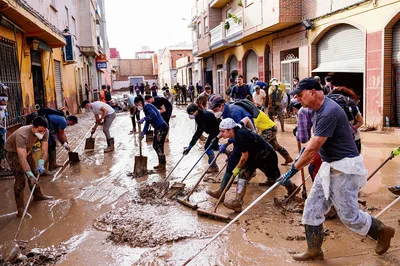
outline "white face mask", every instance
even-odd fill
[[[143,111],[143,107],[141,106],[139,106],[137,107],[139,111]]]
[[[6,110],[7,106],[0,106],[0,110]]]
[[[195,119],[195,116],[193,115],[189,115],[190,120],[191,119]]]
[[[223,112],[219,111],[220,112],[214,112],[215,117],[218,119],[222,116]]]
[[[44,136],[44,134],[39,133],[35,133],[36,137],[38,137],[39,140],[42,140]]]

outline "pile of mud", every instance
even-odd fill
[[[197,222],[197,217],[190,214],[183,214],[176,204],[170,204],[169,206],[155,205],[143,205],[131,203],[121,208],[104,214],[98,218],[94,224],[95,229],[111,232],[107,239],[115,244],[126,244],[132,247],[154,247],[168,243],[173,241],[182,240],[187,238],[200,237],[204,236],[209,229]]]
[[[169,205],[170,203],[165,196],[168,191],[169,186],[169,182],[154,182],[150,184],[146,183],[140,184],[137,190],[138,197],[133,198],[133,203],[140,204],[163,205]]]
[[[41,265],[46,266],[55,265],[62,257],[68,253],[66,246],[57,245],[59,246],[54,246],[46,248],[35,248],[27,252],[22,246],[22,254],[26,255],[26,261],[5,262],[0,256],[0,266],[8,266],[15,265],[22,266]]]

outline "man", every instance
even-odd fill
[[[151,89],[152,96],[155,97],[157,96],[158,86],[156,86],[156,83],[153,83]]]
[[[231,97],[233,101],[245,99],[249,96],[251,97],[250,89],[248,85],[243,83],[243,76],[241,75],[240,74],[237,78],[237,85],[236,85],[232,88]]]
[[[137,82],[134,89],[135,91],[137,96],[140,95],[141,91],[140,92],[140,87],[138,83]]]
[[[269,89],[268,88],[268,84],[265,82],[259,80],[258,77],[253,77],[253,81],[255,85],[257,85],[263,90]]]
[[[206,153],[208,156],[208,161],[209,165],[215,158],[214,151],[218,149],[218,143],[213,141],[219,134],[218,122],[213,113],[210,112],[204,109],[200,109],[197,104],[190,104],[187,108],[187,112],[190,119],[194,119],[196,123],[197,127],[196,131],[193,136],[191,141],[188,146],[182,154],[187,155],[198,140],[202,135],[205,131],[208,135],[204,148],[206,149],[209,148]],[[208,173],[213,173],[220,171],[215,161],[209,169]]]
[[[367,172],[363,164],[363,160],[358,151],[351,132],[347,116],[343,109],[331,99],[326,98],[318,82],[313,78],[304,78],[291,94],[295,96],[303,106],[315,111],[313,122],[314,135],[300,157],[287,173],[281,176],[280,180],[283,184],[309,163],[318,151],[323,162],[305,204],[302,221],[305,226],[306,238],[308,247],[306,252],[292,257],[298,261],[305,261],[325,258],[321,247],[324,239],[323,224],[325,215],[333,204],[339,217],[346,227],[362,235],[368,235],[377,241],[375,252],[380,255],[384,254],[389,248],[391,239],[396,231],[369,214],[359,210],[358,199],[359,189],[366,184],[366,178]]]
[[[293,89],[296,89],[297,86],[300,80],[299,81],[299,76],[298,78],[297,76],[293,78]]]
[[[5,169],[5,163],[2,166],[1,164],[3,161],[5,162],[5,152],[4,147],[6,140],[7,127],[6,126],[6,118],[8,115],[6,108],[7,110],[8,99],[8,95],[5,93],[0,93],[0,171]],[[9,88],[0,82],[0,87],[1,87],[5,90]]]
[[[201,93],[198,97],[196,101],[196,103],[201,110],[207,109],[207,105],[209,98],[211,94],[212,89],[210,85],[206,85],[205,88],[204,92]]]
[[[135,86],[131,85],[130,84],[129,89],[131,95],[134,94],[134,87]]]
[[[174,87],[174,89],[176,93],[175,95],[175,99],[176,103],[179,103],[180,102],[181,94],[182,87],[181,86],[179,83],[179,81]]]
[[[165,83],[163,88],[161,89],[165,92],[167,90],[169,90],[168,84],[166,83]]]
[[[225,139],[229,139],[228,144],[221,145],[220,151],[224,151],[229,143],[234,143],[234,149],[232,154],[240,154],[240,158],[232,172],[234,176],[239,176],[236,192],[236,197],[232,200],[224,202],[224,206],[237,212],[242,212],[243,198],[245,194],[247,184],[251,179],[257,168],[261,170],[267,177],[269,181],[276,181],[280,175],[280,171],[278,167],[278,160],[277,155],[272,146],[260,136],[254,132],[243,127],[242,124],[237,124],[232,118],[227,118],[222,120],[219,126],[221,136]],[[296,185],[290,182],[285,184],[289,195],[296,189]]]
[[[236,85],[234,80],[231,76],[231,78],[229,78],[229,83],[228,87],[225,92],[228,99],[229,100],[231,99],[232,91],[233,87]]]
[[[268,114],[269,116],[272,121],[274,121],[274,115],[277,115],[281,125],[281,129],[283,133],[284,131],[284,119],[282,107],[282,101],[284,92],[282,90],[279,86],[278,80],[276,78],[272,78],[270,84],[269,91]]]
[[[158,97],[146,96],[145,95],[145,99],[146,103],[153,104],[159,111],[163,119],[167,124],[169,126],[170,119],[172,114],[173,108],[172,104],[166,98],[157,96]]]
[[[182,103],[185,102],[183,103],[187,104],[187,86],[183,84],[181,88],[181,91]]]
[[[112,97],[111,98],[111,93],[108,87],[110,86],[108,85],[102,85],[102,95],[101,93],[102,102],[104,102],[108,104],[109,105],[111,105],[111,101]]]
[[[139,120],[139,124],[145,123],[144,129],[139,137],[141,141],[147,133],[150,125],[151,124],[154,129],[153,147],[157,154],[159,163],[157,166],[154,166],[154,169],[161,171],[166,171],[166,157],[164,152],[164,148],[165,140],[169,130],[167,123],[163,119],[161,115],[157,109],[153,104],[148,103],[144,103],[143,98],[136,97],[134,102],[137,107],[139,111],[144,111],[145,117]]]
[[[139,86],[139,88],[141,95],[144,95],[145,89],[144,83],[140,83],[142,84]]]
[[[136,133],[136,119],[139,120],[140,120],[140,113],[135,104],[134,103],[134,99],[136,98],[132,95],[127,95],[128,101],[128,105],[133,128],[132,129],[129,134],[132,135],[130,134]],[[141,97],[140,95],[139,95],[135,97]]]
[[[56,150],[57,144],[56,139],[58,139],[62,145],[66,150],[70,151],[70,147],[68,143],[67,137],[65,133],[65,129],[69,126],[75,126],[78,122],[78,117],[71,115],[66,118],[62,115],[56,114],[59,110],[53,110],[49,108],[44,108],[38,111],[39,115],[45,116],[48,120],[49,126],[48,128],[50,133],[48,141],[48,150],[49,168],[49,172],[63,166],[57,164],[56,157]]]
[[[49,139],[48,123],[44,117],[38,116],[33,120],[33,124],[21,127],[11,134],[5,146],[7,162],[8,162],[15,178],[14,193],[17,209],[18,210],[17,217],[21,217],[24,211],[25,201],[24,189],[25,187],[25,174],[28,179],[29,187],[32,189],[35,183],[34,199],[39,200],[47,200],[53,198],[43,194],[36,175],[45,171],[44,165],[48,155],[48,137]],[[37,165],[33,157],[32,148],[34,144],[40,140],[41,148],[41,155]]]
[[[191,82],[188,88],[188,91],[190,99],[191,102],[194,103],[194,100],[195,88]]]
[[[145,89],[144,87],[145,93],[145,95],[149,95],[147,96],[151,95],[151,89],[149,83],[148,85],[148,81],[146,81],[145,84]]]
[[[89,100],[89,89],[88,84],[85,84],[85,88],[86,100]]]
[[[253,94],[253,101],[256,106],[261,110],[263,111],[264,110],[264,106],[266,97],[266,94],[264,90],[261,90],[260,86],[256,85],[254,86],[255,92]]]
[[[324,94],[326,95],[330,93],[334,89],[334,85],[332,83],[332,77],[328,76],[326,76],[325,79],[325,84],[326,84],[323,88]]]
[[[196,83],[196,88],[198,96],[199,95],[203,92],[203,87],[198,83]]]
[[[106,153],[114,151],[115,146],[114,145],[114,138],[111,137],[110,132],[110,128],[116,116],[115,110],[109,105],[98,101],[90,103],[90,102],[86,100],[81,103],[82,108],[91,108],[95,116],[96,124],[93,128],[91,133],[94,134],[98,126],[101,122],[105,122],[103,124],[103,133],[105,134],[107,143],[107,147],[104,151],[104,153]]]

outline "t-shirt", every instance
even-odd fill
[[[153,104],[150,104],[146,103],[143,110],[145,114],[144,120],[146,121],[143,131],[145,133],[147,133],[149,128],[150,124],[152,125],[154,129],[167,128],[168,128],[168,126],[157,109]]]
[[[207,103],[210,96],[206,94],[205,90],[204,92],[203,92],[198,96],[196,104],[199,105],[200,108],[207,108]]]
[[[154,96],[154,101],[153,105],[156,106],[159,111],[164,104],[164,106],[167,112],[172,112],[172,108],[173,109],[172,105],[169,101],[169,100],[163,97],[156,96],[155,98]]]
[[[269,149],[270,149],[270,145],[260,136],[254,132],[251,131],[245,128],[241,128],[239,129],[235,129],[235,145],[234,152],[237,153],[241,153],[248,152],[249,154],[249,159],[253,159],[257,154]]]
[[[232,95],[232,98],[237,99],[244,99],[247,97],[245,96],[251,95],[250,92],[249,86],[245,84],[242,84],[242,86],[237,85],[233,87],[231,95]]]
[[[264,105],[264,101],[266,96],[266,94],[264,90],[260,89],[260,94],[257,94],[257,92],[254,92],[253,95],[253,99],[256,105],[258,106],[262,106]]]
[[[5,150],[9,152],[17,152],[17,148],[25,148],[28,154],[29,153],[30,153],[34,144],[39,140],[36,135],[32,132],[32,125],[29,125],[21,127],[11,134],[6,143],[4,147]],[[47,130],[42,140],[40,140],[41,143],[46,142],[48,142],[49,135],[49,131]]]
[[[92,105],[93,113],[98,115],[102,115],[104,113],[100,110],[102,106],[103,107],[108,111],[108,114],[111,114],[115,112],[115,110],[109,105],[105,103],[98,101],[96,101],[92,103]]]
[[[257,129],[261,132],[262,132],[267,129],[269,129],[277,125],[270,119],[268,115],[267,115],[262,111],[260,111],[260,113],[257,118],[254,119],[254,123]]]
[[[232,118],[236,123],[240,123],[240,122],[243,118],[248,117],[252,122],[254,124],[253,116],[245,109],[242,107],[238,105],[230,104],[225,104],[224,110],[222,116],[223,119],[228,118]]]
[[[323,161],[329,162],[337,161],[346,158],[352,158],[360,156],[353,138],[348,119],[344,111],[337,103],[330,99],[325,97],[324,102],[320,109],[316,111],[313,120],[314,136],[328,137],[324,144],[322,146],[319,152]]]
[[[65,130],[67,126],[68,125],[66,120],[65,117],[59,115],[51,114],[52,115],[48,115],[49,120],[51,129],[55,131],[56,132],[59,130],[57,129],[64,130]]]
[[[152,92],[157,92],[158,88],[157,86],[152,86],[151,89]]]
[[[135,97],[132,95],[128,95],[128,105],[131,109],[132,108],[135,106],[134,101]]]

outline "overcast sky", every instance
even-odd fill
[[[191,8],[194,2],[193,0],[105,0],[108,37],[111,48],[117,48],[121,54],[121,58],[133,58],[136,51],[140,51],[142,46],[148,45],[153,50],[162,49],[166,46],[180,43],[185,41],[191,44],[191,32],[187,27],[190,21],[191,13]]]

